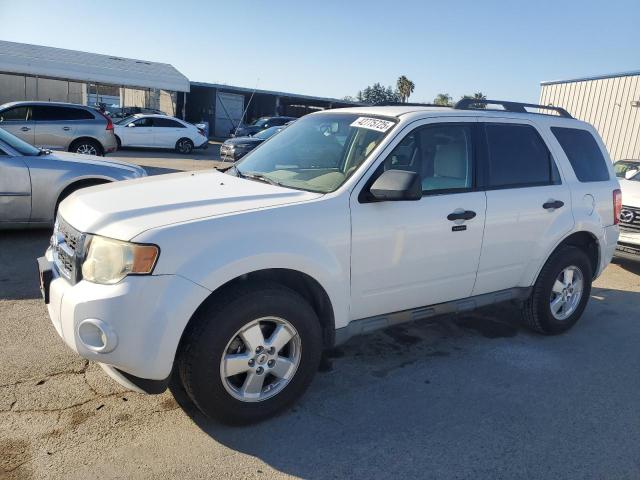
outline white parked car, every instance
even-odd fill
[[[616,256],[630,259],[640,261],[640,160],[620,160],[614,163],[614,168],[619,180],[622,193],[622,206],[620,214],[620,236],[616,252]]]
[[[511,300],[521,302],[524,323],[543,335],[564,333],[578,321],[589,299],[592,282],[610,262],[618,240],[619,186],[604,146],[595,129],[556,108],[557,115],[527,113],[524,104],[504,102],[505,111],[478,110],[463,102],[455,108],[414,106],[358,107],[309,114],[248,154],[225,174],[215,171],[178,173],[85,189],[61,203],[51,246],[40,260],[42,287],[52,322],[66,344],[84,358],[97,362],[117,381],[133,389],[150,393],[163,391],[174,373],[196,405],[207,415],[230,423],[261,420],[290,405],[307,388],[318,367],[322,350],[360,334],[399,323]]]
[[[189,154],[195,148],[207,149],[208,145],[208,140],[203,131],[195,126],[180,119],[163,115],[149,114],[137,114],[125,118],[116,123],[114,132],[118,143],[118,147],[137,147],[175,149],[178,153]]]

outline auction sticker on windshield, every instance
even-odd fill
[[[394,126],[394,122],[375,118],[367,117],[358,117],[350,126],[355,127],[369,129],[381,132],[385,132]]]

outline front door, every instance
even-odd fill
[[[25,222],[29,221],[31,212],[31,185],[29,171],[27,166],[20,157],[8,155],[0,146],[0,223],[5,222]]]
[[[121,130],[121,140],[123,146],[146,147],[155,147],[153,122],[153,118],[149,117],[142,117],[131,122]]]
[[[367,201],[365,193],[373,178],[364,185],[360,184],[352,194],[351,203],[352,227],[352,320],[464,298],[471,295],[476,277],[482,241],[486,203],[485,192],[476,190],[476,163],[475,146],[478,126],[472,118],[463,123],[460,118],[452,122],[427,123],[400,135],[400,140],[390,146],[376,170],[374,177],[389,169],[399,169],[417,172],[422,177],[423,197],[418,201]],[[454,219],[463,212],[468,212],[469,219]]]

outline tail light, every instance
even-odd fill
[[[104,117],[107,122],[106,130],[109,131],[109,130],[112,131],[114,130],[114,126],[111,117],[98,110],[95,110],[103,117]]]
[[[205,136],[205,132],[204,129],[197,127],[198,132],[202,135]]]
[[[614,224],[619,224],[620,215],[622,208],[622,193],[620,189],[613,190],[613,196],[614,218]]]

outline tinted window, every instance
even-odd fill
[[[419,128],[410,133],[396,146],[384,163],[384,170],[395,169],[412,171],[421,175],[423,191],[426,192],[470,189],[473,185],[473,174],[472,161],[473,155],[471,126],[465,125],[446,124]]]
[[[55,106],[33,106],[34,114],[34,120],[39,121],[60,121],[83,120],[92,120],[96,118],[89,111],[79,108]]]
[[[0,122],[5,121],[27,121],[29,111],[28,107],[15,107],[6,110],[0,113]]]
[[[556,176],[555,165],[552,170],[552,159],[549,151],[536,129],[528,125],[506,124],[486,124],[486,130],[488,149],[488,182],[490,187],[499,187],[537,185],[543,185],[552,183]]]
[[[133,122],[136,128],[137,127],[150,127],[154,126],[154,119],[150,118],[141,118]]]
[[[165,118],[154,118],[153,122],[153,126],[155,127],[176,128],[186,128],[182,124],[174,120]]]
[[[551,129],[563,149],[571,164],[576,176],[580,182],[587,182],[604,181],[609,180],[609,173],[605,159],[596,141],[591,133],[585,130],[570,128],[551,127]]]

